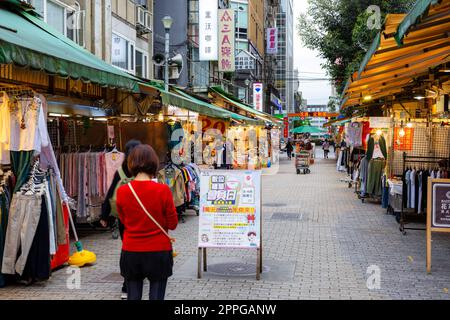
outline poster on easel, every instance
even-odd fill
[[[218,170],[211,171],[202,171],[200,182],[200,212],[198,242],[199,248],[252,248],[259,249],[261,245],[261,171]]]

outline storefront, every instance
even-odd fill
[[[343,128],[344,151],[338,159],[337,168],[350,175],[349,181],[355,183],[355,191],[362,202],[368,199],[378,201],[391,213],[395,214],[403,233],[410,221],[425,220],[427,204],[427,189],[428,177],[448,178],[450,167],[450,145],[449,106],[450,82],[449,66],[450,58],[450,41],[446,35],[450,27],[448,20],[450,16],[448,9],[450,2],[419,1],[408,15],[388,15],[383,32],[375,39],[360,68],[348,83],[343,96],[342,109],[353,108],[356,115],[356,109],[364,109],[364,116],[354,116]]]

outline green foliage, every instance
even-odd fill
[[[381,10],[381,25],[388,13],[407,13],[416,0],[308,0],[308,12],[300,16],[297,26],[298,34],[307,48],[319,51],[319,56],[325,60],[322,66],[336,83],[338,94],[342,93],[347,80],[353,72],[357,70],[364,56],[376,35],[380,30],[375,29],[371,30],[368,26],[368,21],[374,14],[366,11],[370,5],[377,5]]]

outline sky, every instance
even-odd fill
[[[326,77],[326,72],[322,69],[320,65],[322,61],[318,56],[317,52],[308,49],[304,47],[300,38],[297,33],[297,21],[300,14],[307,11],[307,0],[293,0],[294,8],[294,20],[295,24],[294,29],[294,69],[298,69],[300,72],[300,77],[317,77],[322,78]],[[303,92],[304,99],[307,99],[308,104],[327,104],[331,93],[331,84],[327,81],[316,81],[304,82],[300,81],[300,86],[299,90]],[[306,72],[320,73],[318,74],[310,74]]]

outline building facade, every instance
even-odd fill
[[[236,70],[233,81],[235,86],[233,92],[236,96],[252,105],[253,83],[264,82],[264,60],[265,52],[264,47],[265,43],[264,39],[265,29],[264,18],[265,20],[265,5],[264,0],[230,0],[230,8],[235,11],[236,31],[235,36]]]
[[[275,53],[268,52],[269,45],[267,31],[277,27],[277,15],[279,8],[280,0],[265,0],[265,47],[264,72],[265,94],[264,112],[271,114],[276,114],[282,112],[282,106],[279,92],[275,85],[276,85],[277,56]]]
[[[294,17],[293,8],[293,0],[280,0],[280,5],[277,14],[278,42],[277,64],[276,73],[276,80],[275,85],[280,93],[280,97],[283,105],[283,113],[293,113],[295,108],[294,97],[294,92],[293,43]]]
[[[35,11],[41,15],[42,19],[57,31],[69,38],[98,57],[116,67],[136,76],[146,79],[151,79],[153,74],[153,65],[151,61],[153,54],[153,0],[41,0],[28,0],[29,3],[35,7]]]

